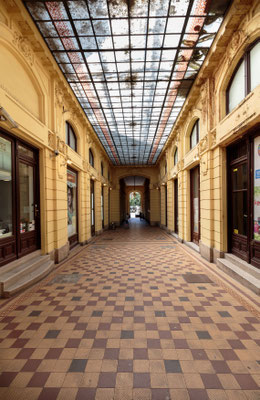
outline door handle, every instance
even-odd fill
[[[39,213],[38,205],[36,204],[34,204],[34,211],[35,217],[38,217]]]

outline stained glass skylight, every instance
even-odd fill
[[[160,154],[188,94],[222,22],[224,15],[231,0],[92,0],[58,1],[31,1],[24,3],[87,116],[113,164],[118,165],[141,165],[154,164]]]

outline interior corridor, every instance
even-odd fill
[[[220,271],[215,272],[210,263],[199,261],[185,250],[173,237],[157,227],[152,227],[138,219],[129,219],[129,230],[123,227],[108,231],[97,237],[75,256],[58,267],[53,273],[30,289],[10,300],[1,300],[0,329],[0,399],[11,400],[66,400],[171,400],[259,400],[260,362],[257,297],[224,278]]]

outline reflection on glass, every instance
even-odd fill
[[[247,191],[240,191],[238,192],[234,192],[233,195],[233,208],[232,206],[233,212],[233,233],[242,235],[247,236],[247,219],[248,215],[247,208],[248,207],[247,202]]]
[[[18,150],[20,154],[33,159],[34,157],[34,153],[32,151],[25,147],[21,145],[18,145]]]
[[[231,111],[242,101],[245,96],[245,62],[243,61],[237,71],[234,77],[230,86],[229,93],[229,111]]]
[[[250,67],[251,87],[251,91],[254,90],[255,87],[260,84],[259,63],[260,65],[260,42],[254,46],[250,53]]]
[[[67,170],[67,195],[68,215],[68,220],[67,224],[68,232],[68,237],[69,237],[77,233],[77,207],[76,203],[77,193],[77,174],[69,170]]]
[[[232,180],[233,190],[236,190],[247,189],[247,164],[243,164],[233,169]]]
[[[0,199],[0,239],[7,237],[12,235],[12,161],[11,146],[11,142],[1,137],[0,138],[0,194],[1,192]]]
[[[34,207],[34,192],[33,171],[33,167],[29,165],[19,162],[19,184],[20,206],[20,233],[24,233],[26,232],[35,230]]]

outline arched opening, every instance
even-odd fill
[[[134,191],[129,193],[129,210],[130,218],[133,218],[142,217],[142,214],[141,193],[137,191]]]
[[[120,218],[121,222],[125,221],[127,215],[129,214],[130,218],[135,218],[135,221],[142,220],[150,221],[150,187],[149,189],[150,180],[143,176],[135,176],[127,176],[121,179],[120,180]]]

